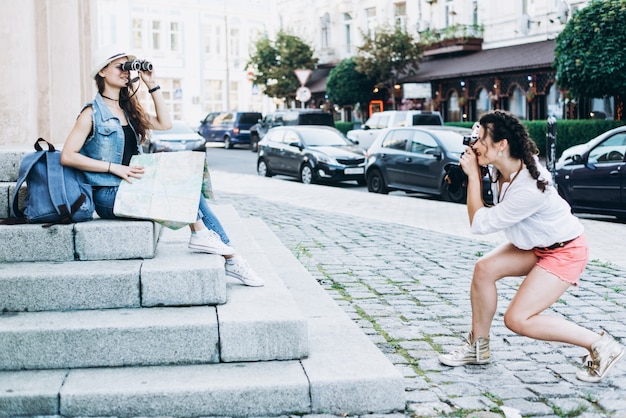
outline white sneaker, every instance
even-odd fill
[[[189,242],[188,248],[197,251],[211,254],[226,255],[232,255],[236,252],[234,249],[223,242],[218,234],[212,230],[204,229],[193,234],[192,232]]]
[[[580,380],[593,383],[598,382],[603,379],[615,364],[623,357],[625,350],[620,344],[603,331],[602,336],[600,340],[591,345],[593,357],[587,355],[583,357],[583,365],[586,368],[576,373],[576,377]]]
[[[244,259],[240,256],[236,256],[226,260],[225,267],[226,274],[241,281],[245,286],[258,287],[264,286],[263,280],[259,278]]]

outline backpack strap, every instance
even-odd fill
[[[40,150],[32,154],[28,155],[24,157],[21,164],[19,168],[19,173],[18,178],[15,189],[13,193],[12,200],[12,207],[14,215],[18,218],[24,220],[25,216],[23,212],[19,207],[18,203],[18,197],[19,191],[22,185],[26,180],[27,177],[32,168],[40,159],[45,158],[46,151]],[[37,142],[36,147],[37,149]]]
[[[46,151],[48,180],[48,191],[53,205],[61,216],[61,220],[60,223],[71,223],[71,214],[67,204],[68,200],[66,193],[63,167],[60,162],[60,155],[54,151]]]

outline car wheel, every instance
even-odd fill
[[[314,176],[312,167],[307,163],[302,165],[300,172],[300,181],[304,184],[312,184],[314,181]]]
[[[266,161],[264,159],[260,159],[257,164],[257,172],[259,176],[267,177],[271,177],[273,174],[269,168]]]
[[[250,146],[250,150],[253,152],[257,152],[258,150],[258,145],[259,139],[257,135],[251,135]]]
[[[229,136],[225,136],[224,141],[224,148],[227,149],[232,149],[233,147],[233,145]]]
[[[449,189],[449,184],[444,180],[441,186],[441,196],[443,200],[456,203],[465,203],[467,198],[467,187],[463,186],[464,187],[458,187],[453,193]]]
[[[385,183],[384,177],[381,172],[377,169],[372,169],[367,175],[366,181],[369,193],[370,192],[384,194],[388,194],[389,191]]]

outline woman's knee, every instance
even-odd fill
[[[525,335],[525,331],[524,331],[527,318],[525,318],[514,311],[509,309],[505,312],[504,319],[504,323],[507,328],[512,331],[519,335]]]
[[[495,260],[487,255],[480,258],[474,265],[473,278],[472,280],[475,285],[489,284],[490,285],[494,283],[499,279],[496,268],[497,266]]]

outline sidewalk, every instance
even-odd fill
[[[492,363],[488,365],[451,368],[438,364],[437,355],[459,344],[470,328],[469,284],[474,261],[504,238],[499,235],[480,237],[469,234],[465,206],[396,194],[386,196],[330,186],[305,185],[281,178],[265,178],[211,171],[216,195],[215,204],[233,204],[242,217],[260,217],[337,302],[401,371],[405,379],[408,403],[405,416],[477,416],[475,412],[484,411],[481,416],[502,416],[502,410],[508,408],[525,416],[626,417],[626,360],[619,363],[600,384],[585,384],[574,377],[585,350],[567,345],[537,341],[515,335],[503,325],[503,315],[519,283],[519,278],[504,279],[498,284],[499,303],[491,334]],[[564,316],[596,331],[603,329],[626,342],[626,265],[623,259],[624,224],[583,219],[591,248],[591,260],[582,278],[580,287],[570,289],[548,312]]]

